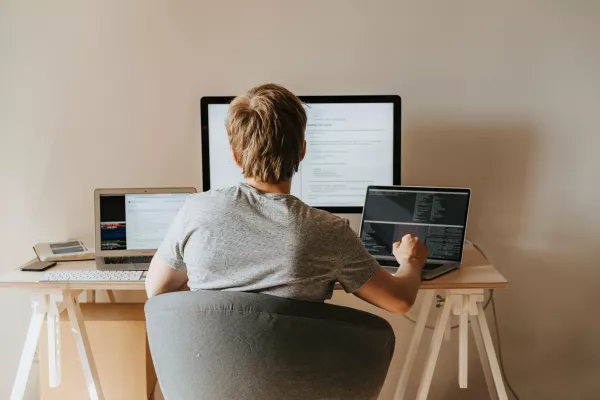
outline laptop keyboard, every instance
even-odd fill
[[[423,268],[423,270],[429,270],[438,268],[444,264],[438,263],[426,263]]]
[[[126,256],[122,257],[104,257],[104,264],[125,264],[146,263],[150,263],[152,259],[152,256]]]
[[[395,262],[394,261],[394,265],[387,265],[383,266],[387,271],[393,274],[395,274],[399,268],[399,264]],[[438,263],[426,263],[423,268],[423,271],[428,270],[439,268],[442,264]]]

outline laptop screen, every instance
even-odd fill
[[[450,261],[461,262],[466,227],[470,194],[470,189],[447,189],[400,187],[368,187],[361,228],[361,239],[368,250],[376,259],[394,261],[392,250],[393,243],[400,240],[406,234],[417,236],[424,242],[429,251],[429,260]]]
[[[187,199],[190,193],[145,193],[143,194],[101,194],[99,198],[100,224],[100,245],[102,251],[127,250],[153,250],[157,249],[167,232],[174,218]]]

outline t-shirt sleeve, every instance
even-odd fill
[[[174,269],[179,270],[184,270],[187,268],[183,258],[183,252],[185,243],[188,236],[188,232],[186,232],[186,212],[189,199],[181,208],[171,224],[165,237],[158,248],[156,255],[167,264]]]
[[[373,258],[354,231],[350,227],[347,220],[343,232],[344,244],[341,250],[342,265],[338,277],[338,281],[347,293],[353,293],[370,280],[379,268],[378,262]]]

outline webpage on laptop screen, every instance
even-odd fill
[[[164,194],[154,194],[100,195],[100,243],[102,251],[127,250],[151,250],[157,248],[166,234],[169,227],[178,211],[185,202],[189,193],[166,193]]]
[[[183,193],[173,193],[169,194],[130,194],[125,196],[126,232],[127,250],[157,249],[161,242],[164,238],[173,220],[178,212],[185,202],[189,194]]]

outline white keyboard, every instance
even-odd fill
[[[141,281],[144,271],[108,271],[88,270],[86,271],[49,271],[45,273],[40,280],[40,282],[82,282],[133,281]]]

